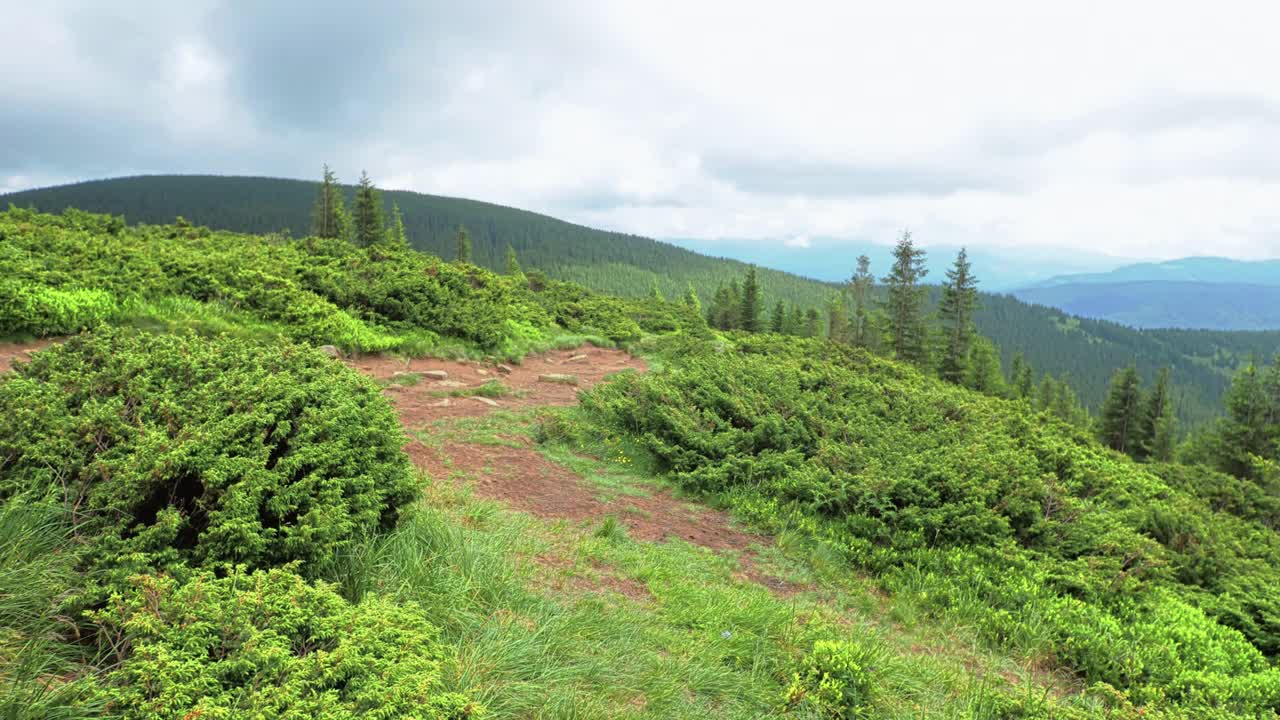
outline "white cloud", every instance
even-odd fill
[[[878,3],[627,0],[607,3],[417,3],[379,4],[375,13],[291,23],[292,11],[160,6],[100,22],[81,5],[28,6],[0,37],[0,96],[16,100],[0,110],[0,131],[18,140],[0,153],[0,177],[44,178],[140,171],[211,171],[310,176],[327,160],[345,177],[364,169],[385,186],[472,197],[533,209],[604,227],[663,237],[770,239],[793,248],[804,238],[889,242],[906,226],[924,243],[1016,248],[1071,247],[1142,258],[1212,253],[1251,257],[1280,256],[1280,84],[1273,82],[1280,51],[1270,36],[1280,14],[1270,3],[1029,3],[1006,0]],[[140,40],[127,46],[86,30],[104,24]]]

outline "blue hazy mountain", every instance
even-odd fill
[[[1058,275],[1033,285],[1015,290],[1012,294],[1021,300],[1060,309],[1071,314],[1117,322],[1141,328],[1200,328],[1220,330],[1259,330],[1280,328],[1280,260],[1244,261],[1218,257],[1192,257],[1164,262],[1127,265],[1107,272]]]
[[[871,259],[872,270],[878,277],[886,274],[891,262],[891,245],[865,241],[855,241],[830,238],[812,238],[803,248],[779,240],[750,240],[732,239],[700,240],[671,238],[666,241],[703,254],[730,258],[830,282],[844,281],[851,277],[858,255],[865,254]],[[1134,260],[1069,249],[991,249],[970,246],[967,253],[979,277],[981,289],[991,292],[1001,292],[1041,283],[1064,272],[1094,273],[1114,269]],[[961,247],[950,245],[930,245],[917,236],[927,253],[928,282],[939,283]]]

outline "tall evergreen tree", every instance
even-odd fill
[[[843,293],[839,292],[833,292],[828,296],[827,307],[827,313],[828,323],[827,336],[831,341],[844,343],[848,342],[849,330],[849,322],[846,310],[846,305]]]
[[[867,348],[872,346],[871,302],[875,279],[870,270],[870,258],[864,254],[857,257],[857,267],[849,282],[851,295],[853,302],[853,313],[850,322],[850,342],[855,346]]]
[[[979,336],[975,338],[970,348],[965,386],[982,393],[995,396],[1003,396],[1008,394],[997,348],[988,340]]]
[[[821,319],[820,314],[816,308],[809,308],[805,313],[804,327],[801,333],[803,337],[810,338],[820,337],[821,333]]]
[[[523,275],[516,253],[512,245],[507,243],[505,253],[505,274],[511,276],[517,277]]]
[[[757,332],[761,330],[761,310],[762,304],[755,265],[748,267],[742,286],[739,327],[749,332]]]
[[[401,211],[397,203],[393,202],[392,222],[390,226],[387,230],[387,242],[391,245],[402,248],[408,248],[409,245]]]
[[[1161,368],[1152,388],[1145,398],[1138,439],[1137,457],[1144,458],[1151,456],[1157,441],[1157,432],[1162,420],[1172,419],[1172,405],[1169,393],[1169,368]],[[1165,431],[1171,431],[1172,427],[1166,422]],[[1166,437],[1163,441],[1169,441]]]
[[[1031,365],[1026,360],[1022,352],[1018,352],[1014,355],[1011,366],[1010,376],[1011,394],[1017,399],[1030,399],[1034,388],[1034,371]]]
[[[332,170],[325,164],[323,168],[323,175],[318,194],[312,213],[312,235],[324,238],[347,238],[349,229],[349,223],[342,191]]]
[[[786,313],[783,300],[778,300],[773,309],[769,328],[771,332],[780,334],[784,332],[786,321]]]
[[[789,307],[783,330],[784,334],[795,336],[799,336],[803,334],[805,330],[805,316],[799,305],[792,303]]]
[[[1108,394],[1102,407],[1098,430],[1099,440],[1108,446],[1120,452],[1132,455],[1136,453],[1141,440],[1142,402],[1140,381],[1136,368],[1132,365],[1116,372],[1113,376]]]
[[[469,232],[465,226],[459,225],[457,229],[455,259],[457,262],[468,263],[472,262],[472,243]]]
[[[370,180],[366,172],[362,172],[356,191],[354,213],[354,243],[362,247],[368,247],[374,245],[385,237],[384,228],[384,208],[380,193]]]
[[[926,332],[922,309],[927,289],[920,286],[920,280],[928,274],[925,265],[925,252],[914,245],[910,232],[904,232],[893,251],[894,262],[889,274],[882,279],[887,291],[883,306],[887,314],[889,342],[890,348],[897,359],[917,365],[923,365],[927,363]]]
[[[701,314],[702,306],[696,290],[691,282],[687,284],[686,290],[683,296],[683,300],[684,304],[695,312]]]
[[[648,295],[650,300],[661,302],[665,302],[665,299],[662,294],[656,277],[651,278],[650,286]]]
[[[1254,463],[1251,456],[1274,459],[1275,442],[1267,422],[1270,409],[1262,378],[1255,363],[1251,362],[1249,366],[1235,374],[1226,398],[1227,416],[1221,421],[1219,431],[1219,468],[1238,477],[1250,477]]]
[[[972,273],[966,249],[962,248],[957,255],[953,267],[947,270],[938,311],[944,330],[944,347],[939,372],[942,379],[961,384],[967,373],[967,365],[974,334],[972,317],[978,305],[977,280]]]

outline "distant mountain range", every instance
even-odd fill
[[[870,259],[873,272],[884,276],[892,263],[892,246],[884,243],[858,242],[837,238],[806,238],[801,245],[794,240],[772,239],[765,241],[731,240],[705,240],[670,238],[669,242],[704,254],[721,255],[829,282],[845,282],[853,272],[858,255],[865,253]],[[1038,248],[1034,251],[969,247],[967,252],[984,291],[1003,292],[1045,282],[1062,271],[1097,273],[1115,268],[1133,260],[1071,249]],[[926,251],[927,282],[940,282],[961,246],[928,244],[927,238],[915,238]]]
[[[1012,294],[1024,301],[1053,307],[1075,315],[1117,322],[1141,328],[1200,328],[1220,330],[1268,330],[1280,328],[1280,260],[1243,261],[1217,257],[1192,257],[1167,262],[1134,264],[1099,273],[1058,275],[1032,286],[1015,290]]]

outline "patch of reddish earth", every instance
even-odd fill
[[[30,355],[55,343],[57,339],[43,339],[34,341],[19,343],[0,343],[0,373],[7,372],[12,369],[14,361],[25,361],[30,359]]]
[[[627,370],[645,371],[644,361],[621,351],[592,347],[569,351],[559,351],[528,357],[520,364],[509,364],[502,368],[494,364],[471,361],[453,361],[427,358],[408,360],[379,356],[354,358],[347,361],[348,365],[378,380],[392,381],[400,374],[420,374],[432,371],[444,371],[448,375],[443,381],[424,377],[412,385],[392,384],[384,392],[395,406],[405,427],[418,428],[434,420],[483,415],[495,409],[522,409],[541,406],[568,406],[576,403],[578,391],[596,384],[610,375]],[[494,380],[500,381],[512,391],[511,395],[494,398],[468,397],[441,397],[449,392],[475,388]],[[572,376],[577,383],[546,381],[545,376]]]
[[[540,455],[526,439],[518,439],[516,446],[447,441],[436,447],[415,440],[405,447],[413,461],[435,479],[448,479],[457,474],[471,480],[478,494],[540,518],[580,523],[600,521],[611,514],[624,524],[631,538],[653,542],[677,538],[695,545],[738,554],[741,562],[737,576],[763,585],[777,594],[790,595],[805,589],[760,571],[752,546],[771,543],[768,538],[736,528],[726,513],[692,506],[663,489],[646,496],[622,496],[603,501],[595,489],[572,472]],[[450,380],[476,386],[496,377],[524,396],[497,398],[498,408],[467,398],[449,398],[449,405],[440,404],[441,398],[430,393],[441,385],[425,379],[413,386],[393,386],[387,389],[406,428],[419,429],[436,420],[482,415],[500,408],[520,409],[548,405],[564,406],[576,403],[578,390],[589,387],[622,370],[646,370],[643,361],[616,350],[590,348],[531,357],[505,375],[484,364],[425,359],[407,362],[384,358],[363,358],[350,361],[351,366],[378,379],[391,379],[395,372],[447,371]],[[541,381],[538,377],[548,374],[574,374],[579,380],[576,386]],[[612,587],[630,597],[638,596],[634,588]]]

